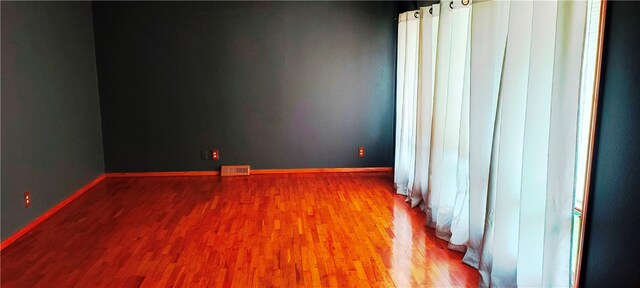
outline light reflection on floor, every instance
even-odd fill
[[[397,195],[393,202],[391,226],[388,231],[392,242],[389,262],[390,264],[389,273],[397,287],[477,287],[478,276],[470,281],[468,274],[478,275],[474,269],[462,263],[463,253],[449,250],[446,241],[436,238],[434,230],[425,226],[425,214],[417,209],[408,209],[408,204],[403,201],[405,197]]]
[[[411,226],[411,222],[406,212],[406,208],[402,209],[398,209],[396,200],[393,209],[393,215],[392,226],[393,232],[391,261],[392,267],[389,272],[390,272],[391,276],[398,287],[412,287],[410,279],[413,271],[412,261],[407,261],[404,259],[409,259],[413,257],[413,227]],[[405,205],[407,204],[401,203],[399,205]]]

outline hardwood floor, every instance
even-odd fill
[[[338,173],[332,174],[288,174],[222,178],[218,176],[178,177],[107,178],[1,252],[1,287],[237,287],[268,286],[291,287],[297,286],[348,287],[356,286],[389,287],[430,287],[477,286],[479,273],[461,262],[462,254],[447,249],[445,242],[436,238],[432,229],[424,227],[424,215],[416,209],[410,209],[402,197],[394,194],[389,173]]]

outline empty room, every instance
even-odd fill
[[[596,0],[445,0],[426,1],[0,1],[1,54],[0,129],[0,287],[582,287],[640,287],[640,244],[640,153],[640,2]]]

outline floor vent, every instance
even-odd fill
[[[232,166],[222,166],[221,169],[221,176],[235,176],[250,175],[250,166],[248,165],[236,165]]]

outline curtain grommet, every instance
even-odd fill
[[[461,0],[461,2],[463,6],[467,6],[469,4],[470,0]]]
[[[429,12],[432,16],[433,14],[433,8],[432,7],[429,9]]]
[[[415,19],[416,18],[419,18],[420,14],[417,10],[414,14]]]
[[[453,1],[451,1],[449,6],[450,6],[451,9],[453,9]]]

